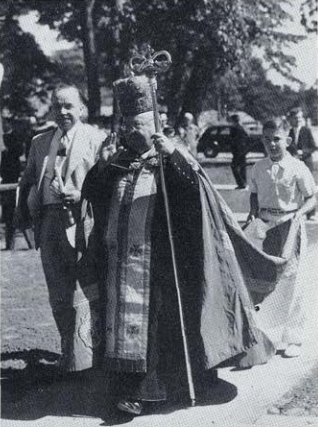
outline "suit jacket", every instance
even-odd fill
[[[231,127],[230,133],[231,145],[232,153],[234,157],[245,157],[247,148],[248,136],[244,129],[241,125],[239,125]]]
[[[297,142],[296,144],[294,129],[292,128],[289,133],[289,137],[293,139],[288,149],[288,150],[293,156],[297,155],[297,150],[299,149],[303,151],[303,161],[310,157],[313,152],[318,149],[318,148],[312,134],[311,130],[307,126],[302,126],[300,129]]]
[[[52,140],[60,136],[60,129],[52,129],[47,132],[38,135],[33,138],[28,158],[27,166],[19,186],[19,201],[18,205],[25,220],[32,218],[35,229],[35,239],[36,247],[39,248],[39,230],[41,222],[42,202],[42,186],[50,152],[55,157]],[[67,161],[67,167],[64,185],[66,190],[81,190],[81,188],[87,173],[97,160],[104,135],[100,133],[89,125],[81,123],[77,128]]]

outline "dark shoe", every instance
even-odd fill
[[[133,402],[126,400],[122,400],[117,404],[117,408],[122,411],[125,412],[135,415],[140,415],[143,409],[143,406],[141,402]]]
[[[317,222],[318,220],[318,214],[316,213],[317,214],[307,215],[307,219],[308,221]]]

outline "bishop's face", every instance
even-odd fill
[[[153,147],[153,141],[151,137],[155,132],[155,127],[153,115],[152,110],[148,112],[142,113],[134,117],[125,117],[123,125],[123,130],[127,145],[132,149],[138,153],[141,154],[149,150]]]

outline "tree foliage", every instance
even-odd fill
[[[238,74],[229,69],[222,77],[208,87],[204,109],[218,109],[219,103],[223,106],[223,114],[226,115],[228,111],[244,111],[259,121],[264,121],[269,118],[287,115],[292,107],[302,106],[306,115],[314,121],[314,106],[317,101],[318,97],[314,95],[314,89],[303,90],[303,88],[297,92],[286,85],[282,87],[274,84],[267,79],[265,70],[261,60],[257,58],[252,58],[241,65],[241,72]]]
[[[49,89],[56,74],[56,70],[53,64],[49,61],[35,41],[33,35],[24,33],[18,25],[17,16],[17,8],[21,2],[5,1],[1,3],[1,10],[3,18],[0,22],[0,61],[3,65],[5,70],[2,91],[2,107],[6,108],[10,114],[17,116],[21,116],[32,113],[32,98],[36,97],[41,100],[45,100]]]
[[[85,54],[87,68],[93,58],[93,68],[88,74],[87,82],[89,95],[96,93],[99,84],[110,85],[113,80],[126,73],[129,56],[144,43],[150,43],[155,50],[167,49],[171,54],[173,59],[172,67],[166,75],[158,76],[160,89],[158,95],[160,103],[167,104],[171,118],[176,119],[181,112],[187,110],[197,114],[203,109],[207,94],[207,88],[212,87],[220,99],[218,90],[222,90],[222,78],[228,73],[238,77],[242,74],[242,65],[252,57],[253,49],[257,48],[261,50],[265,61],[272,67],[292,79],[291,71],[294,65],[294,58],[283,53],[284,46],[298,41],[299,37],[281,32],[277,30],[290,17],[283,7],[291,2],[287,0],[235,0],[146,0],[16,0],[15,3],[22,13],[28,10],[36,10],[39,14],[39,22],[58,30],[64,39],[74,41],[84,48],[90,33],[83,28],[88,22],[82,18],[89,6],[94,35],[95,53],[88,50]]]
[[[196,114],[201,110],[207,87],[213,80],[217,80],[229,70],[239,74],[242,62],[251,57],[253,46],[262,49],[264,58],[273,68],[290,77],[294,59],[283,53],[283,46],[298,40],[296,36],[283,34],[276,29],[290,16],[284,11],[283,4],[289,2],[243,0],[239,1],[225,0],[211,0],[191,2],[187,0],[150,0],[146,3],[141,0],[132,0],[126,3],[119,20],[122,35],[121,39],[122,45],[120,50],[127,57],[130,50],[144,42],[149,42],[157,50],[164,48],[172,54],[174,64],[160,86],[164,89],[159,95],[161,101],[167,104],[173,116],[177,116],[181,110],[189,110]]]
[[[309,33],[316,33],[317,35],[318,29],[317,17],[318,13],[318,0],[303,0],[301,4],[300,12],[301,14],[301,22],[302,24],[306,29]]]

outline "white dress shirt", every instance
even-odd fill
[[[77,131],[80,123],[76,123],[70,130],[63,133],[61,129],[57,129],[58,134],[58,138],[52,138],[52,144],[59,144],[59,147],[55,147],[57,154],[54,162],[48,162],[48,166],[49,164],[53,165],[47,167],[44,177],[43,188],[43,205],[54,204],[61,204],[62,202],[61,198],[51,191],[50,186],[52,181],[56,175],[54,171],[55,167],[58,171],[62,179],[65,178],[68,162],[70,151]],[[53,166],[53,170],[49,169]]]
[[[270,209],[282,211],[282,216],[288,215],[289,212],[298,210],[304,203],[304,199],[311,196],[316,193],[315,183],[312,175],[303,162],[293,157],[288,152],[280,162],[274,162],[268,157],[257,162],[252,169],[251,188],[251,193],[257,193],[259,208],[262,210]],[[267,212],[261,214],[261,218],[271,220],[272,216]]]

